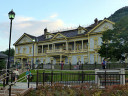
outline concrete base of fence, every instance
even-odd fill
[[[109,84],[107,85],[117,83],[125,85],[125,71],[122,67],[120,70],[113,70],[105,69],[101,70],[99,69],[95,69],[95,83],[99,85],[97,86],[101,86],[103,84],[100,84],[104,82],[106,84],[104,85]],[[118,76],[120,77],[117,77]]]

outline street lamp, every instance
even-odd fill
[[[34,45],[35,39],[31,40],[33,41],[33,58],[32,65],[31,69],[33,69],[34,65]]]
[[[15,17],[15,11],[14,13],[12,9],[8,14],[10,21],[11,19],[10,26],[10,30],[9,43],[9,49],[8,58],[7,71],[7,77],[6,84],[8,84],[9,78],[9,74],[10,62],[10,49],[11,41],[11,37],[12,25],[12,21]]]

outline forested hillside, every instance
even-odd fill
[[[128,6],[121,8],[118,10],[113,14],[109,17],[107,18],[110,20],[114,22],[117,22],[118,21],[123,17],[127,15],[128,15]]]

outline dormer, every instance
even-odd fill
[[[47,39],[54,37],[50,34],[46,34],[46,39]]]
[[[79,25],[78,30],[78,34],[82,34],[86,32],[86,29],[82,27]]]
[[[53,37],[53,34],[48,32],[47,28],[45,28],[44,31],[45,38],[48,39]]]

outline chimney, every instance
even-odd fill
[[[94,21],[96,25],[98,24],[98,20],[97,17]]]
[[[45,28],[44,30],[44,34],[45,36],[47,32],[47,28]]]
[[[108,19],[106,17],[103,19]]]

